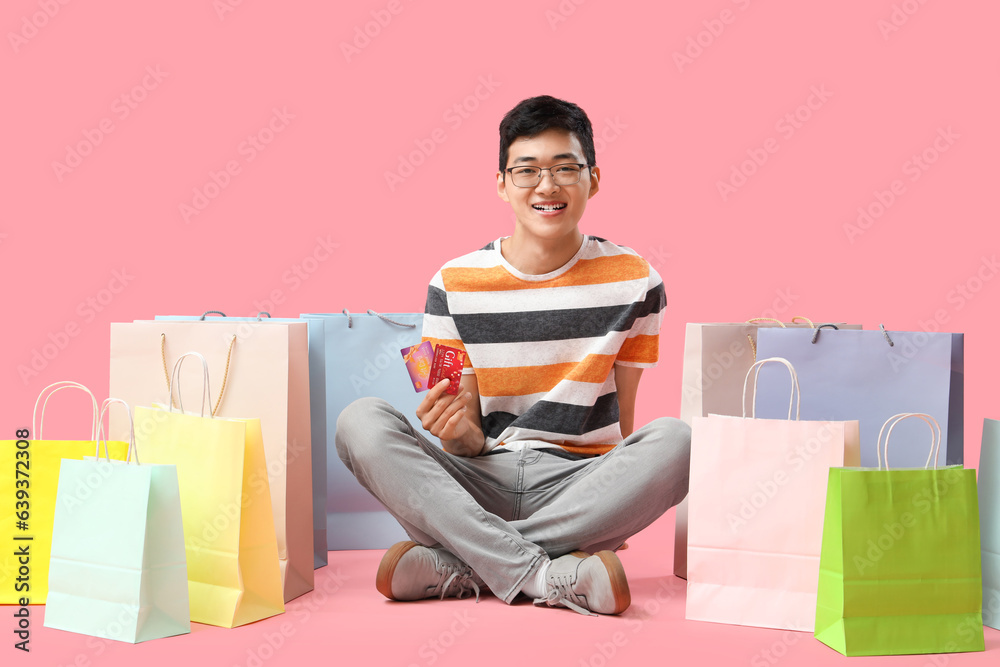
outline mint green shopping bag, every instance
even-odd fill
[[[127,462],[98,457],[90,460],[62,460],[54,516],[48,594],[44,622],[45,627],[133,643],[191,632],[186,560],[177,471],[176,466],[141,464],[135,451],[133,428]],[[110,403],[127,404],[119,399],[107,399],[101,412],[101,422]]]
[[[902,420],[915,416],[927,422],[932,431],[932,452],[927,464],[936,459],[941,433],[936,421],[926,414],[903,413],[888,419],[879,436],[879,468],[830,468],[820,565],[815,637],[846,656],[940,653],[983,651],[982,587],[976,471],[958,466],[916,469],[889,469],[887,451],[883,451],[882,434],[887,445],[892,429]]]

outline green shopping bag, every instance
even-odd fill
[[[978,503],[975,470],[954,466],[917,469],[889,469],[887,448],[889,436],[898,423],[913,416],[924,420],[932,430],[931,454],[926,465],[937,458],[941,431],[933,417],[919,413],[902,413],[888,419],[879,435],[879,468],[830,468],[820,564],[815,638],[846,656],[940,653],[983,651],[982,588]],[[883,456],[882,434],[886,437]]]

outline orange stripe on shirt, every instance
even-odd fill
[[[606,381],[613,367],[615,359],[614,355],[601,355],[589,354],[582,361],[547,365],[500,368],[477,368],[480,396],[517,396],[548,392],[563,380],[601,384]]]
[[[658,335],[639,335],[634,337],[626,339],[622,345],[617,356],[618,361],[637,363],[654,363],[658,361]]]
[[[648,266],[644,259],[626,254],[599,257],[592,259],[581,259],[570,270],[554,279],[545,281],[524,281],[512,275],[502,266],[483,268],[456,267],[441,269],[442,279],[448,292],[506,291],[515,290],[602,284],[647,278],[649,274]]]

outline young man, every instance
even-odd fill
[[[544,95],[522,101],[505,116],[500,126],[500,163],[496,177],[498,194],[517,215],[513,234],[445,264],[430,282],[424,321],[423,339],[467,350],[467,361],[457,395],[446,394],[447,379],[430,389],[416,411],[423,428],[441,440],[442,449],[430,442],[390,405],[378,399],[361,399],[340,414],[336,439],[339,455],[358,480],[386,506],[414,540],[393,545],[384,556],[375,579],[378,590],[394,600],[467,595],[485,585],[508,604],[521,592],[540,602],[588,613],[619,614],[631,604],[628,582],[615,550],[687,494],[690,431],[683,422],[666,417],[634,430],[635,399],[642,369],[656,365],[665,297],[660,276],[632,250],[580,232],[579,225],[588,201],[600,188],[590,120],[579,106]]]

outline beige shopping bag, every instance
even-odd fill
[[[168,404],[169,376],[166,370],[181,354],[194,350],[206,356],[213,376],[222,379],[211,403],[211,415],[223,418],[253,418],[260,419],[281,567],[285,602],[314,589],[310,410],[307,323],[231,322],[206,321],[202,322],[140,322],[111,324],[111,393],[134,405]],[[181,382],[200,381],[196,370],[189,367]],[[113,435],[121,433],[121,422],[112,421]]]

